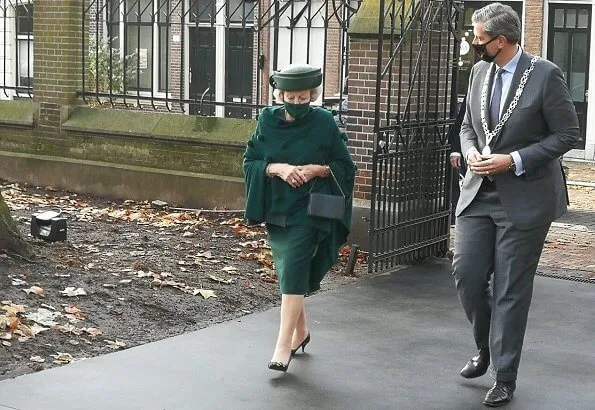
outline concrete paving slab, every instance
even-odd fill
[[[471,381],[460,378],[457,372],[475,351],[470,329],[456,298],[448,261],[434,261],[311,297],[307,299],[312,339],[304,354],[293,359],[288,374],[273,372],[266,368],[275,341],[279,310],[275,309],[165,340],[34,374],[0,382],[0,407],[23,410],[120,409],[132,410],[247,409],[483,409],[482,400],[492,382],[487,376]],[[595,322],[593,316],[595,285],[538,277],[535,286],[534,299],[515,399],[506,409],[592,409],[595,402]]]

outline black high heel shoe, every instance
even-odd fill
[[[281,362],[270,362],[267,367],[271,370],[286,372],[292,359],[292,355],[290,355],[289,359],[286,365]]]
[[[306,346],[310,341],[311,337],[309,332],[308,334],[304,340],[302,342],[297,348],[291,350],[291,356],[294,356],[301,347],[302,351],[303,353],[304,351]]]

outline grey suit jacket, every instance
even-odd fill
[[[523,230],[531,229],[551,222],[566,212],[565,186],[559,158],[574,146],[579,137],[578,119],[561,70],[548,60],[540,59],[536,62],[517,106],[498,136],[494,137],[490,145],[492,153],[508,154],[518,150],[526,172],[518,177],[511,171],[493,176],[500,199],[509,219],[516,228]],[[463,156],[474,146],[480,153],[487,143],[481,121],[481,94],[485,76],[490,76],[493,82],[492,64],[480,61],[471,70],[465,116],[460,133]],[[467,172],[455,214],[460,215],[474,199],[482,182],[482,177],[472,172]],[[529,67],[532,56],[523,52],[516,69],[502,112],[506,112],[513,98],[523,73]],[[484,115],[489,119],[489,102]]]

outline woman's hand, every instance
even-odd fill
[[[306,180],[306,182],[318,177],[326,177],[326,169],[323,165],[309,164],[308,165],[298,166],[298,170],[302,173]]]
[[[325,176],[326,171],[324,166],[311,164],[307,165],[295,166],[288,164],[273,163],[269,165],[268,170],[269,174],[280,177],[282,179],[287,183],[294,188],[299,187],[316,177]]]

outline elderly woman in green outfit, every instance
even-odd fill
[[[271,76],[271,84],[276,88],[275,95],[283,105],[264,108],[259,117],[257,128],[247,146],[243,163],[246,185],[246,218],[250,224],[265,222],[274,259],[281,293],[281,320],[277,342],[269,367],[273,370],[286,371],[292,358],[299,349],[303,350],[310,341],[303,296],[320,289],[321,280],[338,258],[339,247],[346,241],[351,223],[352,193],[356,168],[346,147],[346,137],[338,128],[330,112],[322,108],[311,107],[310,103],[316,99],[322,76],[320,69],[307,65],[289,67]],[[345,196],[345,213],[341,220],[310,216],[307,211],[310,192],[318,192]]]

